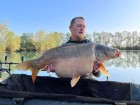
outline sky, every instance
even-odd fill
[[[56,32],[54,31],[65,33],[65,32],[69,32],[69,24],[72,18],[76,17],[77,16],[83,16],[86,20],[86,32],[90,33],[95,32],[100,32],[104,31],[109,32],[124,31],[124,30],[129,31],[133,31],[137,30],[140,31],[140,0],[1,0],[0,3],[0,23],[4,23],[8,25],[9,29],[19,35],[22,35],[22,33],[27,32],[31,32],[35,33],[40,30],[45,30],[45,32]]]

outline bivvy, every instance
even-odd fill
[[[70,78],[60,78],[48,77],[38,76],[34,84],[32,82],[31,76],[23,74],[13,74],[5,80],[0,83],[0,105],[140,105],[140,89],[138,85],[130,83],[124,83],[109,81],[100,81],[84,79],[80,79],[76,86],[72,88],[70,85]]]

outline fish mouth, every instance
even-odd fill
[[[119,50],[117,50],[115,54],[115,58],[122,56],[121,55],[121,51]]]

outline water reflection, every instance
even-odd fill
[[[24,61],[37,58],[40,56],[40,53],[36,52],[23,52],[19,53],[13,52],[12,53],[8,52],[4,52],[0,54],[0,61],[2,62],[9,62],[20,63],[22,61],[21,57],[24,57]],[[9,76],[8,73],[4,72],[0,72],[0,81],[8,77]],[[11,65],[11,67],[9,68],[11,68],[10,72],[12,73],[16,73],[15,66],[17,65]],[[9,67],[9,65],[5,64],[4,65],[3,63],[2,68],[8,69]],[[7,56],[7,60],[5,61],[5,56]]]
[[[140,60],[140,51],[122,51],[122,54],[120,58],[114,59],[107,62],[106,61],[106,66],[110,66],[114,65],[116,67],[129,68],[130,67],[135,68],[140,67],[140,62],[139,64]]]
[[[113,81],[128,82],[133,82],[140,83],[140,77],[139,79],[140,71],[140,51],[122,51],[122,56],[119,58],[115,59],[105,62],[105,65],[108,70],[109,70],[110,76],[109,80]],[[4,56],[7,56],[7,62],[21,62],[21,58],[22,56],[24,57],[24,61],[34,59],[39,57],[40,55],[41,57],[41,53],[35,52],[25,52],[19,53],[13,52],[15,53],[9,53],[8,52],[0,54],[0,60],[3,61],[4,61]],[[23,71],[15,70],[15,65],[12,65],[11,68],[11,73],[15,73],[16,75],[16,73],[20,74],[22,73],[27,74],[31,74],[30,71]],[[8,75],[7,73],[3,73],[1,74],[0,75],[2,79],[3,79],[7,77]],[[106,78],[103,74],[98,80],[106,80]],[[42,72],[40,72],[39,75],[49,75],[49,74]],[[4,68],[8,68],[8,66],[7,65],[3,65]],[[51,75],[54,76],[54,74]]]

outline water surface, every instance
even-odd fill
[[[127,82],[131,82],[140,84],[140,51],[122,51],[122,56],[119,58],[115,59],[105,62],[105,65],[110,74],[109,81]],[[17,62],[17,63],[21,62],[21,58],[22,56],[24,57],[24,61],[37,58],[38,57],[42,54],[38,52],[25,52],[19,53],[13,52],[15,53],[9,53],[8,52],[0,54],[0,60],[3,61],[4,61],[6,55],[7,57],[7,62]],[[17,70],[15,69],[15,65],[12,65],[11,68],[11,73],[14,74],[26,74],[31,75],[31,72],[29,71],[23,71]],[[55,73],[48,74],[47,72],[42,71],[37,75],[44,76],[49,76],[56,77]],[[2,80],[8,77],[8,74],[6,72],[2,72],[0,76],[1,77],[0,80]],[[102,75],[100,76],[102,77],[96,79],[101,81],[105,81],[107,80],[106,76]],[[8,66],[4,65],[3,66],[4,68],[8,68]]]

